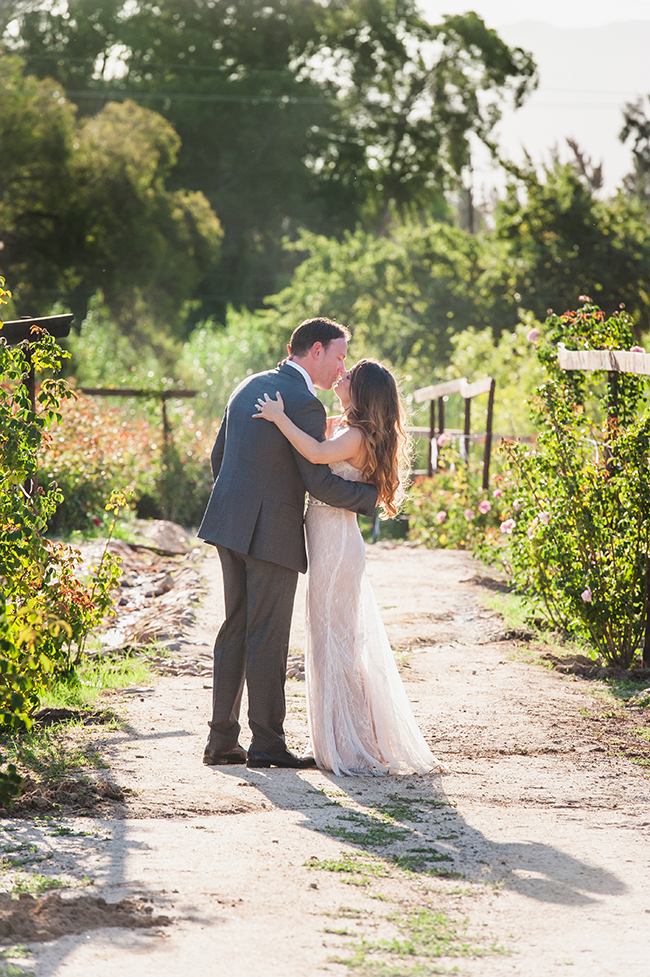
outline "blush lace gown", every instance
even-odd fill
[[[431,752],[417,726],[392,653],[365,568],[365,547],[354,512],[333,508],[310,497],[306,517],[306,531],[308,552],[306,681],[308,716],[312,751],[318,766],[337,775],[375,775],[414,772],[443,772],[446,768]],[[346,461],[330,465],[334,473],[348,480],[361,480],[361,473]]]

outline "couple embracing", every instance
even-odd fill
[[[230,397],[212,452],[213,490],[198,536],[217,547],[223,573],[226,615],[214,647],[213,710],[204,760],[206,764],[244,764],[250,767],[318,767],[338,775],[365,775],[443,770],[416,726],[365,570],[365,550],[355,513],[372,515],[377,505],[393,516],[400,488],[400,457],[406,440],[398,391],[392,374],[373,360],[362,360],[347,374],[345,367],[349,330],[326,318],[304,321],[294,332],[288,347],[289,357],[276,369],[245,379]],[[306,683],[310,746],[306,756],[297,757],[287,749],[284,736],[285,702],[284,685],[292,613],[298,573],[306,571],[309,554],[307,609]],[[247,752],[239,743],[239,717],[244,681],[248,691],[248,717],[253,739]],[[334,387],[341,404],[341,416],[328,419],[315,391]]]

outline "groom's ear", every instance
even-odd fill
[[[287,347],[287,351],[289,356],[291,356],[292,352],[292,349],[290,344],[288,342]]]

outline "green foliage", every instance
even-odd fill
[[[500,554],[520,592],[539,605],[555,628],[576,632],[588,639],[594,651],[610,663],[629,668],[645,634],[650,600],[650,416],[634,417],[642,393],[639,378],[631,377],[619,384],[616,404],[586,376],[571,372],[559,376],[556,361],[557,344],[562,341],[570,348],[618,348],[631,337],[629,317],[621,313],[606,320],[598,308],[586,303],[577,313],[549,317],[540,342],[540,358],[552,375],[540,388],[533,410],[539,432],[537,449],[533,452],[514,442],[504,443],[505,464],[512,495],[517,495],[518,509],[511,512],[511,528]],[[610,414],[597,429],[582,405],[588,391]],[[490,545],[483,545],[483,554],[490,556]]]
[[[227,312],[225,328],[211,320],[198,324],[182,348],[176,367],[186,385],[201,390],[196,403],[197,415],[210,420],[215,436],[216,427],[230,395],[236,386],[249,375],[269,369],[286,356],[286,344],[299,319],[289,329],[289,323],[281,323],[274,312],[238,312],[230,307]]]
[[[633,103],[627,103],[623,111],[624,123],[620,136],[622,143],[632,139],[633,170],[624,180],[624,187],[629,194],[639,199],[647,211],[650,201],[650,120],[645,113],[642,98]]]
[[[452,351],[449,366],[442,380],[464,376],[470,382],[490,376],[496,380],[493,422],[493,429],[497,434],[514,437],[528,436],[534,434],[529,405],[537,387],[544,378],[544,370],[539,361],[535,344],[528,339],[529,333],[540,325],[530,314],[520,312],[521,320],[512,331],[504,330],[497,338],[491,328],[482,329],[468,328],[451,336]],[[450,428],[463,428],[464,404],[460,395],[452,395],[445,407],[445,417]],[[471,401],[471,429],[475,432],[485,431],[488,397],[483,395]],[[480,452],[479,445],[473,451]]]
[[[447,443],[440,448],[439,469],[431,478],[418,477],[409,491],[404,510],[409,517],[409,538],[428,547],[445,548],[473,549],[486,534],[491,537],[498,532],[505,515],[503,477],[496,472],[492,477],[493,489],[487,492],[482,489],[482,471],[476,466],[467,466],[461,459],[460,454]]]
[[[77,709],[95,705],[105,692],[133,687],[150,685],[154,679],[154,674],[146,659],[141,657],[129,656],[114,657],[104,655],[97,657],[86,656],[74,673],[62,675],[56,678],[50,687],[41,697],[41,707]]]
[[[76,530],[94,535],[98,526],[107,532],[112,521],[104,511],[113,491],[126,491],[132,505],[145,517],[167,518],[191,527],[197,524],[204,510],[212,484],[209,456],[214,438],[213,431],[195,418],[195,410],[185,401],[167,401],[171,432],[166,443],[162,429],[160,399],[154,397],[147,408],[137,399],[118,400],[119,406],[111,405],[108,399],[79,394],[61,410],[62,418],[54,435],[42,451],[40,475],[43,486],[58,486],[62,495],[49,519],[49,526],[56,534],[65,536]],[[150,382],[153,390],[159,384]]]
[[[532,164],[517,173],[496,211],[496,242],[500,255],[493,286],[515,297],[518,303],[541,320],[553,310],[559,313],[575,307],[580,294],[590,295],[611,314],[624,303],[637,328],[642,331],[650,328],[650,297],[647,291],[647,282],[650,271],[650,242],[646,210],[640,201],[621,192],[611,199],[602,201],[593,195],[593,189],[573,165],[554,165],[538,174]]]
[[[344,235],[342,242],[305,232],[292,248],[308,253],[285,290],[267,300],[272,310],[264,315],[272,328],[282,327],[285,337],[307,315],[330,315],[347,324],[353,333],[352,356],[374,355],[409,374],[421,385],[432,382],[451,352],[451,338],[460,324],[481,329],[508,314],[507,304],[486,285],[487,253],[479,240],[448,224],[432,222],[425,224],[410,220],[393,228],[390,237],[379,237],[360,229]]]
[[[371,225],[385,227],[391,211],[445,212],[443,193],[450,184],[456,186],[469,160],[469,138],[478,138],[492,148],[492,134],[504,100],[519,104],[536,83],[530,55],[509,47],[472,12],[432,26],[422,19],[413,0],[251,0],[188,4],[187,0],[145,0],[128,6],[117,0],[66,0],[65,9],[53,4],[26,5],[20,0],[8,0],[18,24],[18,38],[5,38],[24,55],[28,69],[42,78],[50,74],[89,117],[98,113],[106,97],[122,98],[130,93],[167,119],[182,140],[173,185],[202,191],[223,222],[226,237],[220,262],[210,269],[200,290],[204,312],[223,319],[227,305],[257,307],[288,280],[293,261],[281,245],[283,236],[301,227],[337,236],[363,218]]]
[[[474,13],[446,17],[435,27],[422,19],[414,2],[347,0],[327,4],[323,10],[324,36],[338,75],[350,79],[343,100],[343,120],[351,130],[348,139],[364,147],[363,167],[357,175],[367,184],[364,215],[379,217],[381,228],[385,227],[392,206],[402,215],[412,208],[428,209],[440,202],[444,190],[456,185],[470,158],[470,134],[492,147],[491,133],[500,116],[500,106],[510,93],[518,106],[535,86],[535,69],[531,57],[520,49],[511,49]],[[336,172],[343,147],[338,140],[331,145],[324,166]]]
[[[76,397],[61,409],[62,420],[43,452],[40,461],[42,484],[57,482],[64,496],[49,524],[56,534],[66,535],[76,530],[92,534],[96,525],[106,522],[104,506],[113,490],[127,491],[139,513],[145,517],[168,518],[188,526],[197,525],[203,513],[212,485],[209,457],[215,434],[215,424],[231,389],[216,391],[213,376],[228,366],[219,344],[224,331],[210,328],[196,330],[186,347],[173,344],[141,345],[135,352],[131,338],[126,338],[98,292],[78,333],[66,341],[72,356],[68,372],[74,375]],[[78,387],[126,388],[152,392],[150,398],[98,397],[83,394]],[[198,389],[197,399],[167,399],[166,406],[170,431],[164,437],[160,393],[173,387]]]
[[[565,371],[558,366],[558,347],[561,343],[567,350],[631,349],[635,342],[633,332],[634,322],[628,313],[618,312],[606,319],[604,313],[586,296],[581,296],[582,306],[578,311],[548,316],[538,344],[538,359],[546,375],[560,382],[563,388],[576,405],[597,409],[600,401],[601,415],[603,407],[623,425],[629,424],[637,415],[644,393],[646,382],[642,376],[633,374],[620,374],[615,381],[615,399],[613,399],[614,388],[609,387],[604,391],[601,372]]]
[[[48,522],[63,497],[55,482],[45,489],[35,487],[38,452],[48,426],[59,418],[61,401],[71,394],[63,380],[47,379],[42,382],[34,411],[26,384],[30,365],[38,372],[59,370],[62,352],[51,337],[45,333],[13,349],[0,339],[0,729],[22,729],[31,726],[30,715],[38,705],[41,693],[57,675],[72,669],[79,657],[87,634],[102,620],[113,601],[109,595],[119,571],[116,561],[105,555],[87,586],[77,576],[80,559],[76,552],[45,537]]]
[[[102,287],[107,302],[123,326],[135,326],[139,302],[144,297],[150,309],[171,323],[217,256],[222,231],[203,193],[167,189],[179,146],[179,138],[165,118],[130,101],[106,105],[94,118],[77,122],[74,108],[57,82],[24,77],[19,57],[4,57],[0,63],[0,139],[6,151],[0,195],[0,217],[3,227],[2,273],[11,281],[18,312],[48,312],[54,298],[61,295],[82,319],[90,295]]]

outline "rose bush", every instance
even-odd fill
[[[112,604],[111,594],[119,569],[117,561],[106,555],[87,581],[80,580],[80,555],[74,549],[46,538],[47,525],[63,498],[58,484],[36,487],[38,459],[41,446],[49,437],[48,430],[59,420],[61,404],[71,393],[65,381],[56,378],[64,354],[49,334],[34,332],[32,340],[11,348],[0,331],[0,729],[28,728],[41,695],[56,676],[74,670],[88,633],[99,624]],[[42,382],[33,408],[27,386],[30,364],[40,373],[47,372],[56,375]],[[0,777],[0,801],[4,800],[3,785],[10,790],[12,782]]]
[[[538,340],[538,354],[549,378],[539,389],[531,410],[539,433],[535,450],[508,439],[502,446],[505,480],[516,498],[498,535],[486,536],[474,548],[485,559],[499,560],[509,572],[517,589],[558,629],[578,633],[587,639],[595,653],[609,663],[628,668],[644,643],[650,609],[650,416],[637,416],[643,400],[645,378],[625,373],[606,383],[603,372],[560,371],[557,361],[557,346],[562,343],[569,349],[632,349],[632,320],[622,311],[608,318],[586,298],[583,307],[560,316],[550,316]]]

